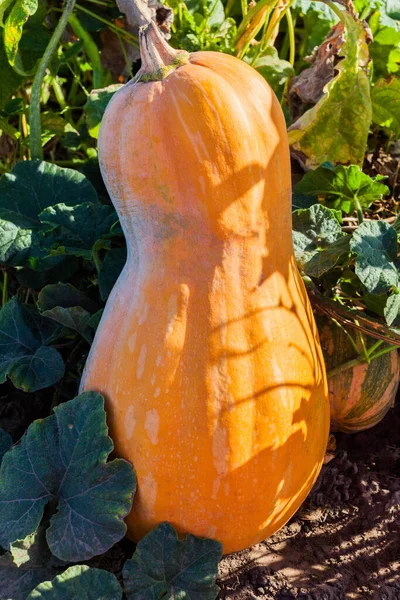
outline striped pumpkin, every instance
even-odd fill
[[[393,407],[399,381],[399,365],[397,348],[373,360],[370,364],[364,363],[342,371],[332,376],[328,380],[332,432],[354,433],[371,428],[381,421],[391,407]],[[357,358],[357,354],[344,330],[333,321],[325,317],[317,317],[317,323],[321,344],[328,372],[351,360]],[[367,348],[377,341],[373,338],[365,336]],[[355,331],[351,330],[352,337],[355,338]]]

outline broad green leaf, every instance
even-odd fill
[[[188,10],[190,14],[194,15],[198,14],[205,18],[208,27],[216,26],[222,24],[225,18],[224,6],[221,0],[186,0],[185,3]]]
[[[314,197],[294,191],[292,198],[292,211],[309,208],[315,204],[319,201]]]
[[[343,11],[342,18],[345,28],[345,39],[341,52],[342,60],[335,66],[339,73],[325,87],[323,96],[314,107],[305,112],[289,129],[289,142],[294,150],[301,154],[308,167],[315,167],[327,161],[338,163],[362,163],[372,116],[369,81],[366,69],[369,58],[364,29],[361,23],[355,22],[351,16]]]
[[[16,71],[22,75],[29,75],[25,71],[19,56],[18,55],[18,47],[22,34],[24,25],[29,17],[36,13],[38,6],[38,0],[16,0],[6,20],[4,30],[4,46],[9,63],[14,67]]]
[[[356,254],[355,272],[358,277],[369,293],[380,294],[390,291],[391,288],[398,285],[398,273],[395,263],[397,256],[397,234],[395,229],[390,225],[384,221],[363,221],[353,234],[350,244],[351,251]]]
[[[85,565],[76,565],[70,567],[60,575],[56,576],[52,581],[46,581],[38,585],[29,595],[26,600],[67,600],[71,599],[88,600],[121,600],[122,596],[122,590],[116,577],[110,572],[101,569],[91,568]]]
[[[7,432],[0,428],[0,464],[4,455],[11,447],[13,442],[11,437]]]
[[[372,17],[371,22],[374,39],[370,46],[370,54],[373,61],[373,72],[374,80],[381,78],[385,78],[399,71],[400,67],[400,31],[393,27],[389,26],[382,26],[379,22],[374,29],[374,21]]]
[[[91,315],[88,311],[79,306],[70,307],[66,308],[58,306],[45,311],[41,314],[45,317],[49,318],[69,329],[78,333],[90,344],[92,343],[93,337],[89,323]]]
[[[19,444],[15,446],[4,456],[0,470],[0,545],[7,548],[11,542],[24,537],[37,529],[47,503],[52,500],[58,501],[58,512],[52,516],[47,534],[47,541],[51,551],[58,558],[72,562],[89,559],[106,551],[125,534],[126,526],[123,520],[130,510],[136,485],[136,479],[131,464],[119,458],[105,463],[114,446],[107,434],[106,418],[102,396],[94,392],[87,392],[54,408],[54,415],[34,422],[29,428]]]
[[[101,266],[98,278],[98,282],[101,299],[105,301],[108,297],[122,270],[126,262],[126,248],[116,248],[110,250],[107,254]]]
[[[63,563],[51,555],[46,540],[46,529],[42,524],[35,533],[13,543],[9,552],[0,557],[0,600],[25,600],[28,594],[33,590],[35,586],[44,581],[53,577],[57,574],[59,566]]]
[[[217,541],[210,539],[200,538],[190,534],[181,542],[173,527],[167,523],[162,523],[139,542],[132,559],[126,560],[123,570],[124,589],[128,600],[150,600],[162,598],[166,600],[180,599],[193,600],[215,600],[219,590],[215,583],[218,571],[218,563],[222,554],[222,545]]]
[[[306,173],[303,178],[295,187],[295,194],[299,193],[318,198],[323,196],[326,202],[330,207],[341,210],[346,213],[352,213],[358,208],[357,203],[361,208],[366,209],[374,202],[379,200],[385,195],[390,193],[389,187],[379,182],[385,178],[379,175],[374,178],[372,178],[362,172],[359,166],[353,165],[348,166],[338,165],[333,169],[323,166],[321,166],[314,170]]]
[[[252,65],[266,80],[276,92],[280,91],[283,85],[284,85],[288,78],[292,77],[295,73],[293,66],[288,61],[280,59],[277,51],[275,47],[269,47],[263,56],[259,57]],[[251,58],[246,62],[251,62]]]
[[[392,294],[387,300],[386,305],[384,309],[384,314],[387,324],[392,327],[400,328],[400,294]]]
[[[35,391],[49,386],[61,379],[64,373],[64,363],[57,349],[47,346],[57,335],[60,330],[59,325],[50,320],[43,317],[32,307],[21,304],[15,296],[0,310],[0,383],[4,382],[8,376],[16,387],[25,391]]]
[[[74,206],[68,206],[64,204],[56,204],[45,209],[39,216],[40,221],[44,224],[51,226],[52,230],[48,236],[49,244],[61,246],[68,253],[86,257],[90,260],[92,248],[98,239],[110,232],[112,225],[116,222],[118,218],[114,209],[110,206],[87,202]]]
[[[113,84],[105,88],[97,90],[93,90],[89,95],[85,105],[85,109],[87,124],[90,136],[91,136],[97,140],[101,122],[106,108],[113,95],[123,86],[120,84]]]
[[[80,306],[91,313],[98,310],[99,306],[84,293],[79,290],[69,283],[58,283],[45,286],[40,292],[37,301],[37,306],[41,311],[50,310],[58,306],[61,306],[67,308],[75,306]]]
[[[101,309],[95,313],[90,317],[88,325],[93,329],[96,330],[99,325],[104,309]]]
[[[391,18],[395,20],[400,20],[400,0],[386,0],[386,12],[389,16]]]
[[[4,174],[0,180],[0,209],[4,209],[18,213],[35,221],[39,225],[39,214],[46,208],[54,204],[63,203],[68,206],[73,206],[85,202],[98,202],[97,193],[85,176],[74,170],[65,168],[43,161],[33,160],[35,161],[21,161],[16,165],[10,174]]]
[[[32,221],[20,214],[4,210],[0,210],[0,263],[6,263],[13,259],[31,246],[32,242]]]
[[[373,122],[380,126],[388,128],[397,135],[400,135],[400,79],[396,78],[389,80],[381,80],[371,89],[371,96],[373,112]]]
[[[341,255],[348,250],[348,243],[346,234],[343,233],[340,225],[333,211],[323,206],[316,204],[307,209],[296,210],[292,215],[293,227],[293,242],[296,259],[300,269],[311,276],[318,277],[331,268],[337,263]],[[315,260],[315,257],[321,252],[322,258]],[[333,250],[327,251],[333,245]],[[323,251],[328,252],[326,255]]]
[[[313,51],[315,47],[320,45],[328,34],[333,25],[338,22],[338,17],[326,4],[312,0],[295,0],[292,10],[296,11],[300,11],[305,29],[305,33],[301,45],[304,45],[303,56],[310,55]]]
[[[3,40],[3,30],[0,29],[0,79],[1,83],[0,88],[0,108],[2,108],[14,92],[19,88],[23,81],[23,77],[16,73],[13,68],[9,65],[7,57],[5,52]]]
[[[18,283],[23,287],[38,290],[44,286],[51,283],[68,281],[76,272],[79,266],[79,260],[74,256],[50,256],[43,258],[31,258],[29,261],[30,266],[35,268],[27,267],[17,270],[15,274]]]

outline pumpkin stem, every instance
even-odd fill
[[[144,82],[162,80],[177,68],[183,64],[187,63],[189,58],[189,53],[183,50],[176,50],[171,47],[161,35],[155,22],[151,21],[146,25],[142,26],[139,31],[140,52],[142,64],[141,68],[134,79],[134,82],[142,81]]]

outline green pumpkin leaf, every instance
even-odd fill
[[[7,432],[2,429],[0,429],[0,464],[4,455],[11,447],[13,442],[11,437]]]
[[[46,581],[38,585],[29,595],[25,600],[66,600],[70,599],[89,600],[121,600],[122,596],[122,590],[115,575],[105,570],[94,568],[90,568],[85,565],[76,565],[69,568],[60,575],[58,575],[51,581]]]
[[[19,43],[22,36],[23,28],[28,18],[36,13],[38,6],[38,0],[16,0],[6,20],[4,28],[4,46],[9,63],[22,75],[29,75],[24,70],[19,56],[17,55]],[[7,2],[5,3],[8,5],[11,3]]]
[[[400,135],[400,79],[393,78],[388,81],[384,80],[378,81],[371,91],[371,96],[373,112],[373,122],[382,127],[385,127],[393,131],[396,135]]]
[[[190,600],[215,600],[219,590],[215,583],[218,571],[218,563],[222,555],[222,545],[217,541],[210,539],[200,538],[190,534],[181,542],[173,527],[167,523],[162,523],[139,542],[132,558],[126,561],[123,570],[124,587],[128,600],[146,600],[162,598],[169,600],[180,598]]]
[[[85,202],[98,203],[97,194],[93,186],[84,175],[72,169],[61,168],[56,165],[43,161],[35,160],[18,162],[10,174],[4,174],[0,180],[0,209],[14,212],[33,220],[39,226],[39,214],[46,208],[55,204],[63,203],[68,206],[73,206]]]
[[[79,290],[69,283],[58,283],[56,284],[50,284],[44,287],[40,292],[37,301],[37,306],[41,311],[50,310],[58,306],[67,308],[69,307],[80,306],[90,312],[94,312],[98,310],[99,306],[84,293]]]
[[[9,65],[6,53],[5,52],[3,40],[3,30],[0,29],[0,79],[1,83],[0,88],[0,108],[4,107],[4,106],[11,96],[19,87],[23,81],[23,77],[16,73],[13,68]],[[1,10],[2,4],[0,4],[0,21],[1,19]]]
[[[4,382],[8,376],[16,387],[25,391],[35,391],[49,386],[61,379],[64,373],[64,364],[61,356],[55,348],[48,347],[49,343],[56,338],[60,330],[59,325],[50,320],[43,317],[32,307],[20,303],[14,296],[0,311],[0,383]]]
[[[46,530],[45,526],[40,526],[37,532],[17,541],[11,545],[11,550],[0,557],[0,600],[25,600],[28,594],[32,591],[35,586],[44,581],[55,576],[58,568],[61,563],[51,555],[45,538]]]
[[[281,90],[288,78],[292,77],[295,73],[293,66],[288,61],[280,59],[277,51],[275,47],[268,47],[266,51],[262,56],[258,57],[253,64],[251,57],[245,62],[250,62],[255,69],[262,75],[271,86],[276,93]]]
[[[374,79],[385,78],[399,71],[400,67],[400,30],[392,26],[383,26],[380,22],[374,23],[375,19],[372,17],[370,22],[374,39],[370,46],[370,54],[373,61],[373,73]]]
[[[315,168],[328,160],[332,163],[362,163],[372,116],[369,81],[366,69],[369,58],[364,29],[361,23],[357,23],[349,14],[343,11],[342,18],[345,28],[345,39],[341,52],[342,60],[335,66],[339,73],[325,86],[325,93],[315,106],[304,113],[289,129],[289,143],[296,152],[301,153],[307,166]]]
[[[85,110],[87,124],[90,136],[97,139],[99,134],[100,126],[103,116],[109,102],[114,94],[123,86],[120,84],[114,84],[102,89],[94,90],[90,93],[84,108]]]
[[[65,307],[58,306],[42,312],[43,316],[51,319],[69,329],[78,333],[90,344],[92,343],[93,337],[89,324],[91,313],[79,306],[65,308]]]
[[[324,196],[326,204],[330,207],[340,210],[346,213],[352,213],[358,208],[357,203],[363,209],[367,209],[370,205],[390,193],[389,187],[379,182],[385,178],[379,175],[373,179],[361,171],[360,167],[353,165],[348,166],[338,165],[333,169],[323,166],[321,166],[314,170],[306,173],[303,178],[295,187],[295,193],[310,196],[317,198]]]
[[[397,234],[395,229],[390,225],[383,221],[363,221],[353,234],[350,244],[351,251],[356,255],[355,272],[358,277],[369,293],[376,294],[381,294],[390,291],[391,288],[398,285],[398,272],[395,263],[397,256]]]
[[[335,266],[343,253],[348,252],[349,244],[347,235],[343,233],[340,225],[333,211],[317,203],[308,209],[301,209],[293,212],[293,243],[297,262],[300,269],[310,276],[318,277]]]
[[[116,248],[109,251],[101,265],[98,278],[98,283],[100,292],[100,296],[103,301],[107,300],[108,297],[120,274],[126,262],[127,253],[126,252],[126,248]]]
[[[46,235],[46,239],[49,246],[56,245],[60,246],[60,250],[68,254],[73,254],[90,259],[93,246],[102,236],[109,234],[112,226],[118,218],[114,209],[110,206],[87,202],[74,206],[68,206],[64,204],[58,204],[50,206],[41,212],[39,216],[40,221],[49,227],[50,234]]]
[[[74,562],[91,558],[106,551],[125,534],[126,526],[123,520],[131,508],[136,481],[132,466],[121,458],[105,463],[113,447],[113,443],[107,434],[106,418],[102,396],[94,392],[86,392],[54,409],[54,415],[36,421],[30,426],[18,445],[14,446],[4,457],[0,469],[0,545],[7,549],[11,542],[24,537],[37,529],[47,503],[51,500],[58,501],[58,512],[52,516],[46,538],[52,554],[61,559]]]
[[[31,220],[20,214],[4,210],[0,210],[0,262],[7,264],[31,247],[33,234],[32,229],[33,224]]]
[[[395,328],[400,328],[400,294],[392,294],[387,300],[386,305],[384,309],[384,316],[388,325]]]

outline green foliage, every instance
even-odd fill
[[[113,447],[112,440],[108,437],[102,396],[94,392],[87,392],[53,409],[55,414],[32,423],[19,445],[15,446],[4,456],[0,471],[0,544],[8,549],[10,543],[35,531],[39,525],[46,504],[53,499],[58,502],[58,512],[52,516],[46,538],[52,553],[63,560],[75,561],[84,560],[102,553],[123,537],[126,529],[123,519],[130,510],[136,485],[134,472],[130,464],[120,459],[105,463]]]
[[[296,194],[303,194],[307,196],[313,196],[317,198],[323,197],[325,203],[332,208],[338,209],[348,214],[352,213],[360,207],[363,209],[368,209],[372,203],[376,202],[389,193],[388,187],[380,182],[385,178],[379,175],[374,178],[370,177],[361,171],[359,167],[355,165],[351,165],[347,167],[339,165],[333,169],[326,166],[321,166],[313,171],[309,171],[295,187]]]
[[[361,163],[363,159],[372,115],[369,81],[366,69],[368,61],[368,51],[363,26],[352,19],[347,13],[343,12],[342,17],[346,32],[344,45],[341,51],[343,58],[336,67],[338,74],[325,87],[323,96],[314,107],[305,112],[289,129],[289,142],[294,150],[304,155],[307,166],[316,167],[327,161],[334,163]],[[362,113],[363,119],[359,118]]]
[[[373,122],[380,126],[388,129],[393,132],[398,136],[400,135],[400,80],[397,78],[392,78],[389,80],[379,80],[375,86],[371,89],[371,95],[373,114]]]
[[[108,252],[100,268],[98,280],[99,288],[101,299],[105,301],[108,297],[124,265],[126,261],[126,248],[116,248]]]
[[[12,439],[10,435],[5,431],[2,429],[0,429],[0,464],[4,455],[10,448],[12,444]]]
[[[128,600],[147,600],[158,598],[172,599],[179,598],[190,600],[215,600],[218,593],[218,588],[215,584],[218,562],[222,555],[222,547],[220,543],[214,540],[201,538],[191,535],[180,541],[173,527],[167,523],[162,523],[139,542],[132,559],[126,561],[123,570],[124,587]]]
[[[41,583],[27,596],[26,600],[65,600],[68,598],[79,598],[79,600],[121,600],[122,596],[122,590],[115,576],[111,573],[101,569],[91,568],[85,565],[76,565],[69,568],[60,575],[57,575],[52,581],[45,581]]]
[[[342,255],[349,252],[349,236],[343,233],[335,211],[317,204],[307,209],[298,210],[293,213],[293,243],[297,262],[304,273],[312,277],[320,277],[336,265]]]
[[[106,108],[113,95],[123,86],[119,84],[113,84],[100,90],[93,90],[89,95],[85,107],[87,122],[89,133],[93,138],[97,139],[98,137],[101,121]]]
[[[395,264],[398,248],[396,231],[392,226],[383,221],[362,222],[354,233],[350,245],[351,251],[356,254],[355,272],[369,293],[381,294],[389,291],[398,284],[398,271]]]
[[[60,331],[59,325],[41,315],[32,307],[20,303],[14,296],[0,311],[0,382],[5,382],[7,375],[16,387],[25,391],[33,391],[50,386],[62,378],[64,371],[64,363],[61,356],[57,350],[49,345],[58,335]]]

